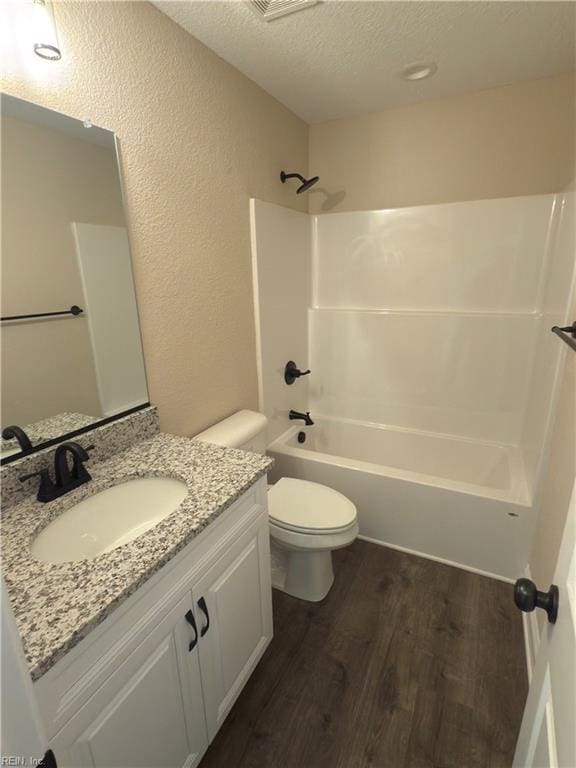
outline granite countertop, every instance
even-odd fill
[[[65,434],[92,424],[100,420],[100,417],[89,416],[85,414],[65,412],[33,423],[24,425],[22,428],[30,439],[33,445],[37,445]],[[2,438],[0,444],[0,450],[5,451],[15,448],[19,453],[21,449],[15,438],[7,440]]]
[[[227,508],[265,473],[273,463],[268,457],[163,434],[158,434],[109,459],[89,468],[92,481],[50,503],[40,503],[32,496],[6,510],[2,517],[2,549],[3,569],[11,604],[22,640],[32,679],[37,680],[52,666]],[[160,523],[137,539],[114,550],[89,560],[56,564],[37,561],[30,552],[30,544],[42,529],[62,512],[90,495],[131,478],[162,476],[183,480],[188,488],[188,494],[179,507]]]

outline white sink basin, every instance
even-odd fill
[[[180,480],[162,477],[133,479],[106,489],[85,499],[64,512],[44,529],[33,542],[31,548],[32,554],[39,560],[51,563],[71,562],[94,558],[132,541],[158,524],[179,506],[188,493],[186,484]]]

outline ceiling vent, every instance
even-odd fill
[[[321,0],[247,0],[247,3],[260,18],[266,21],[270,21],[285,15],[306,9],[318,3]]]

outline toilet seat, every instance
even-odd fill
[[[310,535],[325,535],[342,533],[357,526],[357,513],[355,505],[345,496],[331,488],[314,482],[285,477],[280,479],[276,484],[270,487],[268,494],[269,515],[271,524],[286,531]]]
[[[269,524],[272,582],[274,587],[298,599],[314,602],[324,600],[334,582],[332,551],[350,546],[359,534],[359,530],[356,507],[349,499],[329,487],[316,483],[284,477],[268,489]],[[199,434],[196,439],[209,443],[261,453],[265,452],[267,418],[261,414],[243,410]]]

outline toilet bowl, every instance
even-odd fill
[[[332,550],[348,546],[354,541],[358,534],[357,514],[355,505],[340,493],[324,485],[298,479],[285,477],[269,488],[268,497],[270,532],[272,546],[273,586],[295,597],[309,601],[321,601],[328,593],[334,580]]]
[[[337,491],[324,485],[294,478],[283,477],[268,489],[268,496],[273,586],[299,599],[316,602],[326,597],[334,580],[332,550],[350,545],[358,535],[357,511],[355,505],[346,497]],[[264,414],[243,410],[197,435],[196,439],[226,447],[238,448],[264,454],[266,445],[265,434],[268,421]]]

